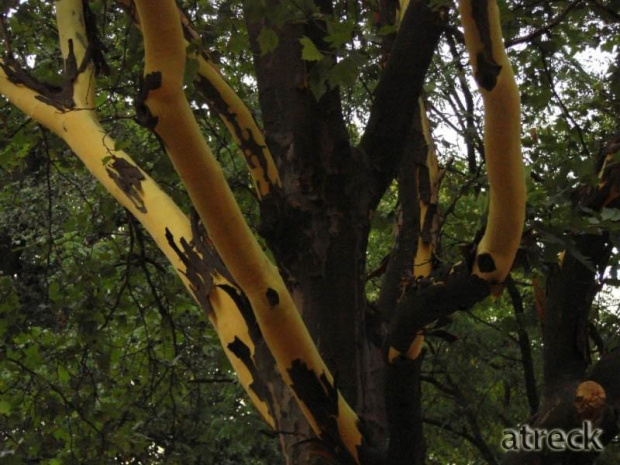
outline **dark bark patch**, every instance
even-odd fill
[[[488,0],[471,0],[472,12],[472,17],[476,25],[483,47],[483,51],[478,54],[476,58],[477,62],[477,70],[475,76],[477,83],[487,91],[491,91],[496,85],[498,77],[502,68],[494,59],[492,51],[493,43],[491,37],[491,31],[488,12]]]
[[[253,380],[249,387],[256,395],[256,396],[268,406],[268,411],[273,418],[274,413],[273,408],[274,403],[271,392],[262,377],[257,366],[254,361],[249,347],[236,336],[233,342],[228,344],[227,347],[247,368]]]
[[[213,310],[208,297],[213,287],[212,269],[207,262],[198,252],[193,241],[189,242],[183,237],[180,238],[180,248],[176,243],[172,234],[168,228],[166,228],[166,238],[170,246],[175,252],[185,266],[185,270],[180,270],[187,278],[190,284],[191,291],[202,309],[211,314]]]
[[[235,282],[218,254],[198,216],[195,211],[191,213],[192,239],[189,243],[185,238],[180,239],[180,248],[176,243],[170,231],[166,228],[166,238],[171,247],[184,264],[186,268],[183,272],[190,283],[190,288],[197,301],[203,310],[208,313],[213,311],[209,298],[213,285],[213,273],[217,273],[230,281],[230,285],[217,285],[232,299],[243,318],[255,349],[254,356],[256,363],[251,360],[251,366],[246,363],[254,381],[250,387],[262,401],[266,402],[270,416],[277,422],[274,399],[266,381],[279,379],[274,358],[265,343],[250,303],[245,294],[235,287]],[[243,349],[236,343],[230,350],[243,360],[241,356],[245,357]]]
[[[269,178],[268,162],[265,156],[266,147],[258,142],[250,130],[240,125],[236,114],[231,111],[229,106],[215,86],[208,80],[202,76],[198,76],[197,88],[206,100],[211,110],[218,114],[218,116],[229,124],[232,128],[236,137],[239,142],[239,146],[244,156],[249,167],[252,169],[256,168],[257,162],[270,186],[276,185],[276,181]]]
[[[191,290],[199,304],[208,313],[213,311],[208,298],[213,286],[213,279],[212,275],[215,271],[227,279],[233,284],[235,283],[210,239],[196,212],[192,211],[190,218],[192,233],[192,238],[189,242],[184,238],[180,238],[179,242],[181,247],[177,245],[170,231],[166,227],[166,238],[169,244],[186,267],[183,274],[189,279]],[[227,292],[235,302],[242,313],[247,322],[248,315],[253,315],[250,303],[243,294],[238,295],[234,287],[228,286],[231,290]]]
[[[301,401],[305,403],[308,408],[319,422],[327,420],[326,424],[331,424],[332,420],[335,428],[335,419],[338,415],[338,395],[336,385],[329,382],[325,374],[318,375],[312,370],[307,365],[303,360],[295,359],[288,371],[293,382],[292,387]]]
[[[112,156],[112,163],[106,169],[108,175],[130,200],[141,213],[148,213],[142,197],[142,188],[141,183],[146,179],[145,176],[139,168],[123,158]]]
[[[291,368],[287,369],[292,381],[292,388],[300,401],[304,403],[314,418],[320,429],[319,438],[332,449],[343,465],[355,464],[353,457],[349,454],[340,437],[337,422],[339,412],[338,405],[338,391],[336,381],[332,385],[324,373],[319,376],[316,372],[309,368],[304,361],[298,359],[293,361]]]
[[[107,48],[98,36],[100,36],[95,15],[90,8],[88,0],[83,0],[82,2],[84,17],[85,27],[89,45],[92,51],[92,58],[95,68],[96,74],[110,75],[110,69],[105,59],[104,52],[106,52]]]
[[[6,74],[9,81],[15,84],[23,85],[39,94],[35,98],[40,101],[52,106],[62,112],[68,111],[75,108],[75,102],[73,96],[74,91],[73,86],[75,80],[79,74],[85,71],[92,56],[92,48],[89,46],[86,50],[82,63],[78,66],[74,50],[73,40],[68,40],[68,55],[65,61],[64,81],[62,86],[56,86],[40,81],[31,75],[14,59],[10,57],[6,59],[4,63],[0,65]]]
[[[431,184],[430,171],[426,165],[419,164],[418,167],[418,173],[419,185],[418,189],[419,195],[420,200],[428,204],[431,202],[432,188]]]
[[[154,71],[141,78],[138,94],[135,101],[136,121],[141,125],[151,130],[154,130],[158,122],[158,118],[152,114],[146,103],[147,98],[150,91],[160,88],[162,83],[162,76],[160,71]]]
[[[492,57],[490,58],[484,53],[480,52],[477,56],[477,69],[475,74],[475,78],[478,84],[487,91],[490,91],[494,89],[497,83],[497,78],[501,71],[502,67],[496,63]]]
[[[256,347],[262,340],[262,334],[259,327],[254,313],[251,304],[245,295],[234,287],[229,285],[217,285],[220,289],[224,290],[235,303],[241,314],[248,328],[248,333]]]
[[[196,211],[192,209],[190,216],[190,221],[192,232],[192,243],[203,258],[209,264],[211,268],[229,281],[234,284],[235,282],[232,276],[226,267],[211,240],[206,229],[202,223]]]
[[[495,263],[490,253],[484,253],[477,256],[477,264],[481,272],[485,273],[489,273],[495,271],[496,269]]]
[[[256,365],[253,369],[246,365],[252,374],[254,382],[250,387],[255,392],[257,396],[267,404],[269,414],[276,422],[278,421],[274,398],[268,385],[266,380],[280,379],[280,375],[277,371],[275,361],[265,342],[258,324],[250,302],[242,292],[230,285],[218,285],[218,287],[226,292],[235,303],[236,307],[240,312],[246,324],[250,338],[254,344],[255,352],[254,357],[257,362],[253,363]],[[260,370],[256,367],[260,365]],[[252,371],[255,368],[257,372]]]
[[[437,204],[431,203],[433,204],[429,204],[426,212],[422,229],[421,234],[422,239],[425,244],[432,244],[433,223],[437,212]]]
[[[268,288],[266,293],[266,297],[269,304],[271,308],[275,308],[279,303],[280,301],[278,292],[271,288]]]

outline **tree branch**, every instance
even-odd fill
[[[394,177],[404,150],[405,142],[413,120],[417,101],[421,94],[426,74],[443,29],[443,22],[440,12],[432,11],[425,0],[413,0],[407,10],[394,42],[386,67],[376,89],[369,120],[359,146],[369,159],[371,174],[371,209],[375,206]]]
[[[589,361],[588,332],[588,320],[592,302],[598,290],[596,275],[604,270],[609,256],[609,248],[605,235],[588,235],[576,236],[573,248],[566,251],[560,264],[553,266],[547,278],[547,291],[544,324],[544,375],[545,397],[550,397],[565,380],[578,380],[583,378]]]
[[[123,207],[127,208],[142,224],[169,260],[196,301],[207,314],[214,325],[225,351],[242,384],[259,411],[271,426],[276,427],[268,392],[257,390],[262,381],[256,375],[231,348],[230,344],[237,341],[237,334],[255,334],[252,341],[240,339],[250,347],[258,346],[262,337],[250,328],[251,319],[244,315],[236,300],[229,298],[229,288],[242,295],[235,285],[207,242],[196,234],[187,217],[147,174],[141,170],[125,152],[113,149],[116,144],[99,124],[94,109],[75,109],[68,107],[65,93],[56,101],[57,94],[49,91],[50,87],[23,74],[14,64],[8,65],[3,63],[0,72],[0,91],[13,104],[62,138],[82,161],[86,167]],[[266,378],[271,376],[270,382],[273,389],[278,389],[279,376],[273,376],[273,360],[270,353],[255,349],[255,356]],[[71,89],[72,93],[74,81],[70,81]]]
[[[247,165],[259,200],[263,199],[272,194],[273,189],[278,189],[281,185],[277,168],[262,133],[249,109],[229,85],[205,51],[190,54],[188,58],[198,61],[198,70],[194,79],[196,88],[206,100],[211,110],[221,119],[244,156]],[[190,40],[196,41],[200,38],[184,14],[178,10],[184,33],[184,44],[187,50]],[[141,30],[139,17],[132,0],[117,0],[117,2],[132,19],[137,28]]]
[[[55,2],[60,46],[65,63],[65,77],[74,79],[73,86],[73,97],[78,107],[92,109],[95,105],[95,68],[92,62],[92,49],[87,39],[86,22],[84,17],[83,0],[64,0]],[[74,77],[70,75],[76,73]]]
[[[522,319],[524,314],[523,299],[512,278],[509,276],[507,280],[507,289],[511,299],[517,323],[518,340],[521,353],[521,360],[524,372],[524,378],[527,398],[530,408],[530,412],[533,416],[538,410],[539,402],[532,356],[529,336],[524,327]]]
[[[410,278],[413,272],[420,231],[420,217],[419,198],[417,178],[417,161],[426,157],[425,141],[421,131],[421,123],[419,117],[414,120],[416,128],[411,131],[405,147],[405,156],[402,157],[398,174],[398,194],[401,205],[398,215],[398,232],[394,246],[390,253],[378,301],[378,308],[384,316],[389,319],[392,314],[399,296],[402,292],[402,283]]]
[[[570,12],[572,10],[584,0],[575,0],[570,3],[553,19],[542,27],[524,36],[512,39],[505,42],[505,47],[508,48],[512,47],[518,44],[529,42],[538,37],[549,32],[561,23]]]
[[[222,172],[200,132],[192,111],[182,89],[182,77],[185,61],[183,32],[174,0],[161,0],[154,6],[152,1],[136,0],[145,42],[145,76],[141,107],[145,122],[161,139],[175,167],[187,189],[198,214],[229,271],[248,298],[268,347],[274,356],[283,379],[291,387],[304,414],[316,433],[333,448],[335,454],[346,460],[357,462],[362,441],[358,418],[339,392],[333,378],[317,350],[277,269],[270,263],[247,225]]]
[[[486,230],[478,246],[473,273],[491,282],[500,283],[504,280],[511,268],[520,243],[525,217],[525,179],[520,140],[520,98],[510,63],[503,44],[499,11],[495,0],[480,2],[473,0],[459,0],[459,6],[465,33],[465,42],[484,103],[484,140],[486,163],[490,188],[490,202]]]
[[[420,98],[417,105],[416,117],[407,142],[405,153],[401,160],[401,169],[399,173],[399,197],[402,207],[403,222],[397,242],[401,249],[395,249],[393,269],[388,269],[379,302],[389,308],[387,314],[392,322],[397,314],[394,310],[405,283],[412,278],[426,278],[432,271],[437,222],[438,168],[424,101]],[[385,395],[390,435],[388,454],[390,464],[424,464],[425,444],[423,432],[420,375],[422,363],[421,353],[424,336],[416,332],[406,351],[389,344],[387,355],[388,362]],[[391,330],[387,337],[392,338]],[[397,327],[398,322],[390,327]]]

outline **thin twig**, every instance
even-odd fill
[[[512,47],[518,44],[529,42],[534,39],[546,33],[548,33],[555,27],[559,25],[572,9],[574,9],[583,0],[575,0],[565,7],[565,9],[561,12],[552,20],[544,26],[522,37],[516,38],[505,42],[505,47],[508,48]]]

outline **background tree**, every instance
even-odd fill
[[[4,4],[0,30],[5,43],[0,89],[8,100],[3,113],[0,309],[1,319],[0,429],[3,461],[57,463],[278,463],[273,437],[289,463],[592,463],[593,455],[500,456],[501,430],[527,420],[535,426],[571,428],[589,419],[604,429],[606,445],[618,429],[618,319],[609,286],[616,283],[618,108],[618,3],[613,1],[498,2],[506,44],[523,102],[521,118],[494,1],[461,1],[461,16],[451,2],[222,1],[175,4],[62,0]],[[195,301],[183,296],[163,257],[170,261]],[[617,452],[610,446],[597,462],[617,462]],[[586,55],[596,51],[598,67],[587,66]],[[524,145],[525,177],[521,170],[520,138]],[[125,208],[118,208],[94,178]],[[469,76],[466,46],[474,68]]]

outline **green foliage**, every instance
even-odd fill
[[[323,55],[309,37],[304,36],[298,40],[302,46],[302,59],[308,61],[319,61],[323,59]]]
[[[276,33],[273,29],[263,27],[257,37],[262,56],[272,51],[277,47],[278,43],[278,37]]]

